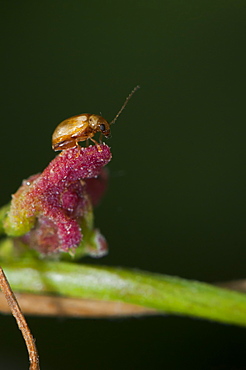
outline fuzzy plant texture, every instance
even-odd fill
[[[63,150],[47,167],[41,174],[34,175],[23,181],[22,185],[12,197],[11,203],[0,209],[0,233],[8,236],[0,242],[0,262],[14,291],[41,294],[45,293],[74,298],[122,302],[137,305],[151,310],[152,314],[169,313],[186,315],[238,325],[246,326],[246,295],[238,292],[234,292],[207,284],[166,276],[122,269],[99,266],[92,267],[76,263],[77,259],[85,255],[100,257],[107,253],[107,242],[98,229],[94,228],[93,208],[100,200],[107,186],[107,172],[105,167],[111,159],[111,149],[105,144],[77,147]]]
[[[76,147],[62,151],[45,169],[41,174],[34,175],[23,181],[22,185],[12,197],[12,201],[3,218],[3,231],[9,236],[14,237],[15,244],[17,249],[26,246],[36,250],[43,255],[52,255],[64,252],[80,257],[85,254],[98,257],[107,253],[107,242],[98,229],[94,229],[93,220],[93,208],[100,200],[107,186],[107,171],[103,168],[111,159],[111,152],[109,147],[103,144],[86,147]]]

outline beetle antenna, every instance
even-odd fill
[[[115,123],[115,122],[126,106],[129,100],[130,100],[133,95],[140,87],[138,84],[131,92],[127,97],[124,103],[119,111],[116,115],[114,119],[110,122],[110,125]]]

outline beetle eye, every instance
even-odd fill
[[[105,124],[100,124],[100,131],[103,131],[101,132],[105,131]]]

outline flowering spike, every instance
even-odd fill
[[[90,146],[86,148],[78,147],[65,150],[54,159],[41,174],[35,175],[24,181],[18,191],[13,195],[11,205],[3,224],[6,234],[10,236],[19,237],[21,241],[44,254],[51,254],[55,252],[69,252],[74,253],[80,245],[80,252],[76,252],[78,256],[84,253],[99,255],[106,252],[107,248],[105,240],[98,231],[93,229],[93,221],[92,204],[97,203],[105,188],[106,174],[103,168],[111,159],[111,153],[108,146],[104,144]],[[89,244],[84,244],[86,239]]]

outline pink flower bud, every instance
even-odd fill
[[[93,255],[103,255],[107,250],[106,241],[98,230],[94,230],[93,223],[92,204],[97,204],[106,187],[107,175],[103,168],[111,159],[111,153],[109,147],[104,144],[88,146],[87,148],[79,147],[64,150],[53,160],[41,174],[35,175],[24,181],[22,185],[13,196],[10,209],[4,222],[5,231],[10,236],[21,237],[22,242],[44,254],[50,254],[56,252],[74,252],[79,256],[85,253]],[[79,246],[84,250],[79,252],[75,251]],[[87,243],[83,245],[83,233]]]

